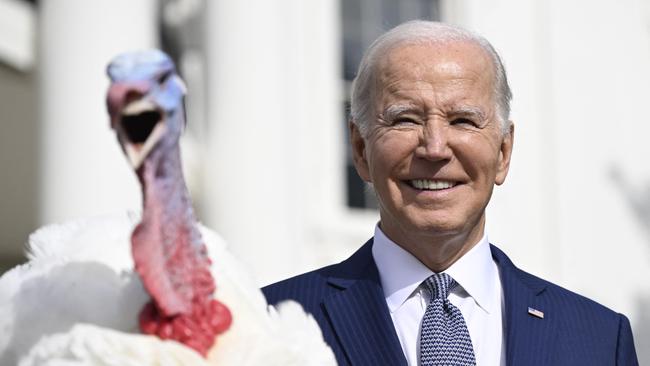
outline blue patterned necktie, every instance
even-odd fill
[[[448,301],[447,295],[457,284],[447,273],[436,273],[426,279],[423,283],[431,295],[431,299],[427,307],[422,321],[420,343],[420,366],[459,366],[476,365],[475,357],[470,336],[464,319],[459,309]]]

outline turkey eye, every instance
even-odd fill
[[[171,75],[173,73],[170,71],[166,71],[168,72],[165,72],[158,77],[158,83],[161,84],[165,83]]]

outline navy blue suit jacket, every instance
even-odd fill
[[[622,314],[616,313],[593,301],[529,274],[515,267],[506,255],[495,246],[491,246],[492,255],[499,268],[505,300],[504,330],[507,365],[525,366],[546,365],[559,366],[638,365],[629,321]],[[331,347],[340,365],[407,365],[406,361],[390,316],[381,285],[377,268],[371,253],[371,239],[347,260],[270,285],[262,289],[269,303],[274,304],[287,299],[292,299],[300,303],[318,321],[326,341]],[[544,315],[543,320],[528,313],[529,307],[542,311]]]

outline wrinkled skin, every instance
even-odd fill
[[[367,136],[362,136],[355,124],[350,124],[353,153],[356,169],[363,180],[372,183],[377,194],[380,208],[380,227],[390,239],[411,253],[431,269],[438,272],[447,268],[480,240],[484,232],[485,210],[494,186],[502,184],[508,172],[513,143],[513,127],[504,136],[497,115],[492,60],[479,46],[469,42],[450,41],[424,45],[404,45],[392,50],[379,62],[375,75],[377,87],[373,105],[376,118],[370,122]],[[429,179],[453,184],[448,189],[431,190],[414,188],[413,180]]]

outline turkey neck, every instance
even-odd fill
[[[142,221],[135,229],[132,235],[132,249],[136,271],[140,274],[144,286],[153,299],[155,304],[161,315],[166,317],[190,313],[193,303],[209,298],[216,286],[209,270],[209,260],[199,232],[188,192],[183,178],[178,145],[167,140],[170,136],[166,136],[145,160],[137,172],[143,190],[143,210]]]
[[[142,223],[153,223],[170,241],[183,233],[188,233],[192,239],[191,243],[200,243],[200,235],[196,226],[196,221],[189,194],[183,176],[180,158],[180,152],[178,146],[171,147],[167,152],[162,145],[160,149],[155,149],[149,158],[144,161],[137,173],[142,187],[143,199],[143,210]]]

